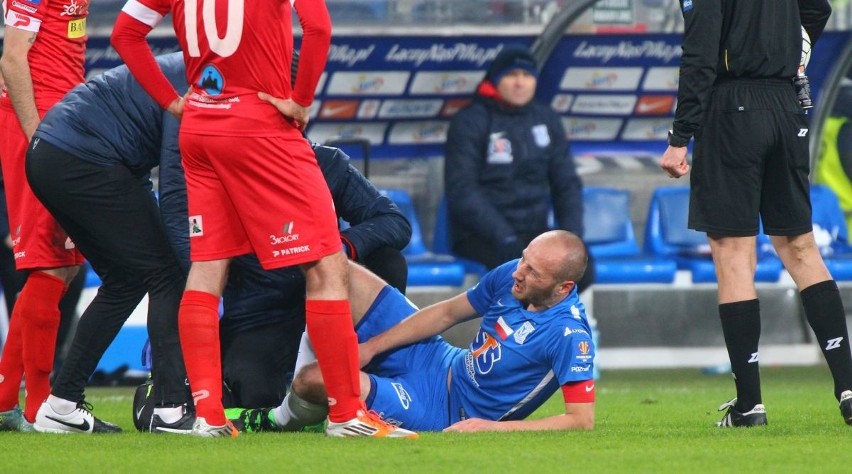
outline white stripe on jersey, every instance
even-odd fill
[[[499,421],[505,420],[515,412],[527,404],[543,390],[554,377],[554,372],[550,370],[536,387],[525,397],[503,415],[501,416]]]
[[[122,9],[122,11],[141,22],[153,28],[163,19],[162,15],[137,1],[138,0],[129,0]]]

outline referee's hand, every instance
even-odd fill
[[[687,147],[680,147],[668,146],[660,160],[659,165],[667,175],[673,178],[680,178],[689,172],[690,168],[686,158],[687,154]]]

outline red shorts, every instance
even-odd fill
[[[15,113],[10,107],[0,106],[0,160],[2,168],[9,219],[9,226],[13,247],[16,269],[20,271],[25,270],[57,268],[83,264],[83,257],[69,237],[33,193],[27,181],[25,170],[25,162],[28,145]]]
[[[219,260],[253,252],[266,270],[313,262],[342,249],[332,197],[312,150],[305,138],[271,137],[245,137],[198,135],[181,132],[179,142],[187,186],[190,240],[192,261]]]

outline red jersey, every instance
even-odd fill
[[[28,60],[31,72],[36,105],[39,110],[46,110],[56,103],[71,89],[84,80],[84,68],[86,39],[86,19],[89,7],[89,0],[5,0],[5,26],[37,33],[36,39],[28,53]],[[11,108],[11,102],[4,87],[0,99],[0,103]]]
[[[303,105],[310,105],[318,80],[326,61],[330,44],[330,20],[323,0],[300,0],[296,7],[305,33],[299,69],[299,81],[294,92],[290,85],[290,69],[293,47],[290,0],[129,0],[122,12],[153,28],[170,11],[178,41],[183,51],[191,94],[187,97],[181,126],[182,130],[197,134],[236,136],[298,135],[299,131],[270,104],[257,98],[259,90],[280,98],[290,98]]]

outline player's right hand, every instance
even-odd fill
[[[273,105],[284,117],[293,121],[300,131],[304,131],[309,119],[309,108],[302,106],[290,99],[283,99],[272,96],[264,92],[258,92],[258,97],[262,100],[266,101]]]
[[[166,110],[174,116],[181,121],[184,108],[185,100],[186,96],[182,96],[173,100],[169,105]]]
[[[686,158],[687,154],[687,147],[680,147],[668,146],[668,147],[661,158],[659,164],[660,168],[669,176],[673,178],[679,178],[689,172],[690,168]]]

